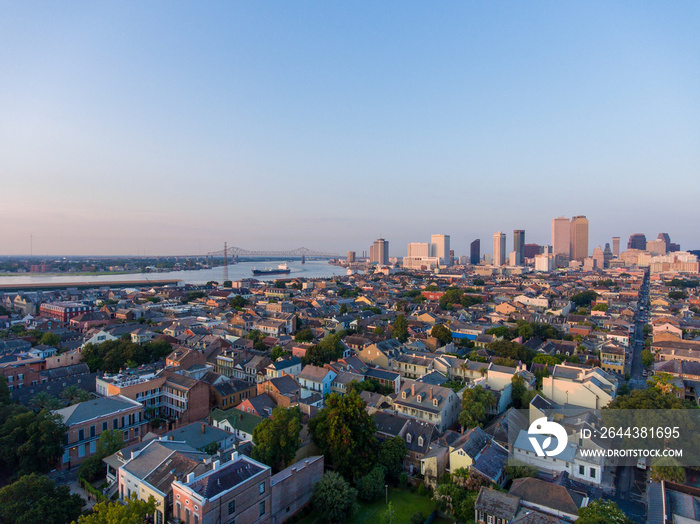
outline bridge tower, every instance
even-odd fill
[[[224,255],[223,276],[223,280],[222,285],[224,284],[223,283],[229,280],[228,269],[227,245],[225,241],[224,248]]]
[[[305,264],[305,256],[306,255],[302,254],[301,263],[304,264]]]

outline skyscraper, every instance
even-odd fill
[[[472,265],[479,265],[481,257],[480,250],[480,239],[477,239],[470,243],[470,261]]]
[[[613,245],[612,249],[612,253],[613,257],[618,258],[620,253],[620,237],[612,237]]]
[[[631,249],[646,250],[646,238],[644,234],[636,233],[638,234],[632,234],[629,238],[628,242],[627,249]]]
[[[449,266],[451,265],[450,248],[450,235],[439,234],[431,236],[431,252],[430,256],[439,258],[440,264]]]
[[[564,254],[568,257],[570,254],[570,223],[568,218],[563,217],[559,217],[552,220],[552,242],[553,254]]]
[[[430,257],[431,247],[429,243],[409,243],[407,247],[407,257]]]
[[[379,265],[389,265],[389,242],[383,239],[379,238],[373,244],[370,248],[370,263],[376,263]]]
[[[514,230],[513,235],[513,240],[514,244],[513,250],[515,253],[515,264],[519,266],[525,265],[524,264],[525,234],[525,230]]]
[[[493,264],[499,266],[505,265],[506,261],[506,236],[503,232],[499,232],[495,233],[493,238],[494,240],[494,247]]]
[[[356,253],[353,251],[348,251],[347,254],[347,263],[354,263],[356,258]]]
[[[571,218],[570,229],[570,259],[582,261],[588,257],[588,232],[589,222],[585,216],[575,216]]]

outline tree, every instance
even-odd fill
[[[348,306],[346,303],[342,303],[344,304],[341,304],[339,311],[340,314],[343,315],[348,313]]]
[[[298,406],[287,409],[278,407],[273,410],[272,416],[255,427],[253,431],[253,442],[255,446],[252,451],[252,457],[278,470],[283,468],[292,461],[299,447],[299,436],[301,429],[301,421],[302,415]]]
[[[580,308],[583,307],[589,307],[591,303],[596,299],[598,295],[595,291],[588,290],[576,294],[570,297],[571,302],[576,306]]]
[[[377,460],[378,464],[384,467],[389,478],[396,481],[403,469],[403,461],[406,455],[406,444],[403,438],[398,436],[385,440],[380,446]]]
[[[39,472],[49,471],[62,454],[62,448],[63,436],[66,430],[60,415],[53,414],[46,410],[36,413],[22,406],[16,405],[9,405],[0,409],[0,462],[10,471],[19,476]]]
[[[357,491],[339,474],[333,471],[328,471],[323,476],[319,482],[314,486],[312,498],[312,505],[317,513],[320,521],[327,521],[331,523],[339,523],[344,521],[355,513],[358,509],[357,498]]]
[[[466,428],[474,427],[483,423],[487,418],[489,409],[496,404],[496,400],[494,394],[490,391],[484,389],[481,385],[475,387],[466,389],[463,395],[462,410],[459,416],[459,423]]]
[[[577,524],[631,524],[632,522],[612,500],[597,499],[592,501],[585,507],[579,509]]]
[[[48,477],[34,473],[30,475],[25,475],[13,483],[0,489],[0,522],[23,524],[33,524],[39,522],[46,524],[63,524],[78,519],[85,502],[78,494],[71,494],[69,487],[65,485],[57,486]]]
[[[102,459],[119,451],[123,446],[123,441],[119,432],[112,430],[107,430],[102,432],[96,446],[96,452],[81,463],[79,470],[79,476],[90,482],[104,476],[106,467],[102,461]]]
[[[302,359],[302,364],[312,364],[318,366],[322,366],[342,357],[345,347],[341,340],[345,332],[339,332],[325,337],[321,342],[310,347]]]
[[[516,361],[521,361],[529,363],[535,355],[535,353],[525,346],[508,340],[498,340],[488,344],[488,349],[494,352],[497,356],[510,358]]]
[[[277,346],[273,347],[270,353],[270,360],[275,361],[280,358],[284,356],[289,354],[290,353],[286,351],[280,346]]]
[[[39,342],[40,344],[55,347],[61,342],[61,337],[55,333],[45,332],[42,336]]]
[[[431,331],[430,336],[437,338],[441,346],[445,346],[452,341],[452,334],[448,327],[442,324],[438,324],[433,327]]]
[[[408,323],[405,315],[401,314],[396,317],[392,326],[392,337],[396,338],[403,343],[407,341],[409,336],[408,331]]]
[[[229,301],[230,306],[236,309],[241,309],[248,304],[248,303],[247,299],[246,299],[240,295],[237,295]]]
[[[525,381],[519,374],[514,374],[511,380],[512,386],[511,395],[513,407],[517,409],[520,409],[524,407],[522,403],[523,397],[528,392]]]
[[[134,523],[144,522],[147,516],[151,515],[155,512],[156,506],[155,500],[152,496],[146,501],[138,500],[135,494],[132,494],[132,498],[128,499],[124,505],[118,502],[105,501],[98,504],[93,507],[92,513],[80,517],[77,522],[79,524],[111,524]]]
[[[366,405],[356,392],[343,396],[334,393],[326,396],[326,407],[318,412],[316,416],[309,421],[309,429],[314,443],[319,447],[329,463],[334,464],[339,472],[347,478],[365,475],[375,465],[377,453],[376,424],[374,420],[365,409]]]
[[[382,494],[384,490],[386,472],[382,466],[377,465],[366,475],[360,478],[357,484],[357,487],[359,498],[366,501],[373,501],[378,499]]]
[[[663,480],[680,484],[685,484],[686,478],[685,469],[672,457],[661,457],[653,461],[650,468],[650,475],[652,480],[656,482],[660,482]]]
[[[11,403],[11,394],[9,389],[7,385],[7,380],[4,376],[0,376],[0,406],[6,405]]]
[[[226,288],[232,288],[232,282],[231,280],[227,280],[223,282],[223,287]]]
[[[653,364],[655,359],[653,353],[648,349],[644,349],[641,354],[642,364],[646,367],[651,367]]]
[[[65,405],[71,405],[89,400],[91,398],[91,394],[87,391],[74,385],[72,385],[63,389],[60,394],[60,398],[67,404]]]
[[[608,305],[606,304],[597,304],[591,309],[594,311],[601,311],[606,312],[608,309]]]
[[[683,300],[688,298],[688,294],[682,291],[671,291],[668,293],[668,297],[673,300]]]
[[[300,342],[309,342],[313,341],[314,337],[313,332],[308,328],[300,330],[296,333],[295,337],[295,341]]]

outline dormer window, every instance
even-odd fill
[[[420,394],[416,396],[417,402],[420,403],[421,403],[422,399],[422,395]]]
[[[438,405],[438,399],[436,398],[434,399],[433,400],[433,404],[436,408]]]
[[[423,437],[421,436],[419,436],[418,441],[418,445],[422,447],[423,445]]]
[[[406,442],[410,444],[412,440],[412,437],[410,433],[407,433],[406,436]]]
[[[406,399],[406,391],[402,391],[402,399]]]

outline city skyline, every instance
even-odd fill
[[[700,166],[700,69],[700,8],[694,2],[648,5],[596,2],[589,4],[452,4],[439,7],[412,2],[362,6],[267,4],[66,4],[5,3],[0,9],[2,88],[0,133],[3,205],[0,211],[0,255],[29,254],[31,236],[35,255],[134,255],[201,254],[222,249],[223,242],[249,249],[291,249],[304,246],[321,251],[363,251],[380,235],[396,246],[427,240],[436,231],[449,232],[455,255],[466,255],[474,238],[488,242],[494,231],[526,230],[529,243],[548,244],[551,217],[584,214],[590,221],[589,248],[642,231],[650,238],[665,230],[685,249],[696,249],[694,191]],[[443,213],[414,212],[430,209],[437,203]]]

